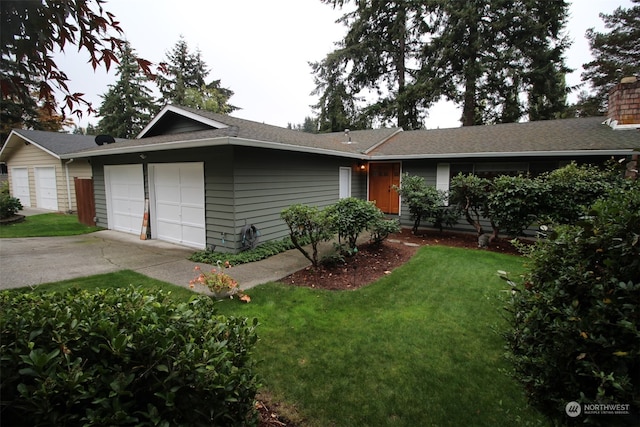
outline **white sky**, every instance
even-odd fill
[[[334,43],[341,40],[346,30],[344,26],[335,22],[344,12],[317,0],[109,0],[103,8],[115,15],[132,46],[140,56],[155,63],[161,62],[182,35],[191,49],[200,48],[203,59],[211,70],[208,79],[221,79],[221,85],[236,92],[229,102],[243,109],[233,112],[233,116],[284,127],[289,123],[302,123],[305,117],[313,115],[310,105],[317,103],[317,97],[309,95],[315,87],[308,62],[321,61],[334,47]],[[599,13],[610,13],[619,6],[626,8],[633,6],[631,0],[572,0],[570,8],[570,17],[566,30],[573,43],[566,55],[566,64],[575,71],[567,76],[567,85],[580,84],[581,65],[591,60],[590,50],[584,35],[588,28],[605,29]],[[56,55],[57,64],[70,76],[70,91],[86,93],[85,98],[98,108],[108,85],[116,82],[115,67],[107,74],[102,68],[94,72],[87,62],[88,54],[68,48],[66,53]],[[431,108],[426,124],[427,128],[459,127],[460,110],[450,102],[440,102]],[[95,117],[85,115],[80,122],[81,126],[98,121]],[[573,93],[569,101],[576,99]]]

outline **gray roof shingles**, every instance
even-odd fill
[[[463,154],[496,153],[575,151],[588,150],[605,150],[640,149],[640,130],[614,130],[602,123],[606,119],[602,117],[591,117],[589,118],[580,118],[480,126],[401,132],[371,152],[371,156],[397,156]]]
[[[95,140],[95,136],[87,135],[78,135],[45,131],[17,129],[13,131],[25,139],[34,143],[57,155],[62,155],[77,152],[85,149],[97,147]]]
[[[96,146],[93,136],[72,135],[47,132],[18,130],[17,132],[59,155],[67,155],[78,152],[91,155],[109,154],[110,149],[158,145],[158,150],[167,149],[166,144],[179,149],[179,142],[229,138],[287,145],[293,150],[302,147],[381,158],[421,157],[465,154],[472,155],[477,154],[539,152],[558,152],[563,151],[640,149],[640,130],[614,130],[603,123],[604,117],[581,118],[430,130],[405,131],[395,128],[350,131],[348,136],[343,132],[320,134],[311,134],[233,117],[185,107],[176,107],[201,117],[225,124],[226,128],[204,130],[128,140],[118,140],[113,144]]]

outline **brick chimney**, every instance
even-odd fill
[[[608,106],[608,117],[611,127],[622,129],[633,129],[640,128],[640,81],[635,77],[626,77],[609,91]]]

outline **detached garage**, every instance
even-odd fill
[[[12,196],[18,198],[24,207],[31,207],[54,211],[77,212],[77,204],[74,178],[87,179],[92,178],[92,168],[87,158],[75,158],[71,153],[97,147],[94,136],[76,135],[52,132],[16,129],[11,132],[0,151],[0,163],[7,163],[9,186]]]

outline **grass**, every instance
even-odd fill
[[[542,415],[527,407],[521,388],[505,372],[509,367],[502,358],[504,342],[497,331],[504,328],[499,297],[504,286],[495,273],[504,269],[515,275],[522,270],[522,258],[489,252],[434,246],[422,248],[410,262],[374,284],[355,291],[330,292],[271,283],[250,290],[252,302],[246,305],[233,301],[221,302],[218,307],[223,314],[258,317],[260,340],[255,351],[265,392],[294,410],[288,414],[306,426],[445,426],[546,425]],[[150,287],[169,286],[178,298],[189,298],[191,292],[127,271],[43,286],[40,289],[62,288],[79,284],[88,288],[132,283]]]
[[[64,292],[74,287],[90,291],[101,288],[116,288],[131,285],[149,289],[159,289],[167,292],[171,292],[173,298],[178,301],[188,301],[195,293],[183,287],[176,286],[170,283],[157,280],[130,270],[121,270],[121,271],[66,280],[47,284],[43,284],[33,287],[25,287],[12,290],[15,292],[52,292],[50,291]]]
[[[522,268],[522,258],[494,253],[444,247],[425,247],[408,263],[373,285],[350,292],[333,292],[268,284],[252,290],[252,304],[242,306],[230,303],[221,304],[222,313],[254,317],[260,319],[258,355],[263,361],[260,368],[266,388],[273,396],[294,405],[309,426],[451,426],[544,425],[543,416],[528,408],[520,388],[505,372],[509,368],[502,357],[504,343],[497,330],[504,328],[499,297],[504,286],[495,273],[500,269],[517,274]]]
[[[95,226],[89,226],[79,223],[76,215],[69,215],[58,213],[48,213],[25,217],[24,221],[17,223],[0,226],[0,238],[46,237],[53,236],[67,236],[91,233],[103,229]]]

